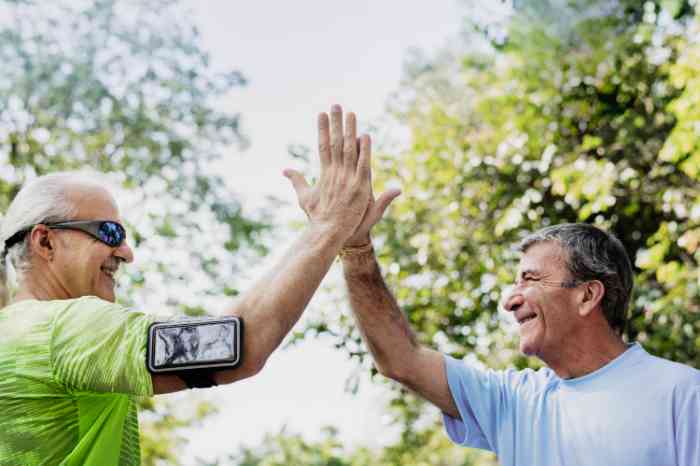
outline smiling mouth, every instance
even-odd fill
[[[115,276],[116,270],[117,269],[111,269],[101,268],[101,271],[106,275],[112,280],[114,281],[115,279],[114,274]]]
[[[534,315],[530,315],[518,321],[519,325],[522,325],[530,321],[535,319],[538,316]]]

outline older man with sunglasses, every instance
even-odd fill
[[[98,184],[81,182],[70,174],[44,176],[27,184],[16,196],[3,219],[0,235],[0,289],[4,285],[8,265],[16,270],[20,283],[11,303],[0,311],[0,465],[139,465],[138,423],[133,397],[173,392],[186,389],[189,380],[177,375],[152,374],[147,370],[145,354],[148,330],[154,319],[144,313],[130,312],[115,303],[114,272],[134,259],[114,198]],[[256,374],[299,317],[343,245],[363,219],[371,194],[370,168],[371,149],[368,135],[357,139],[355,115],[348,113],[343,126],[342,108],[333,105],[330,116],[321,113],[318,120],[321,173],[318,183],[311,188],[297,171],[285,171],[308,214],[311,223],[271,272],[257,283],[226,313],[244,320],[246,332],[241,366],[209,374],[212,384],[227,384]]]

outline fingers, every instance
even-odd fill
[[[331,162],[331,152],[329,128],[330,125],[328,116],[325,112],[318,115],[318,140],[321,169],[322,174]]]
[[[358,161],[357,166],[357,171],[359,175],[362,179],[371,177],[371,140],[369,135],[362,135],[360,138],[360,148]]]
[[[362,221],[368,231],[382,218],[387,208],[393,200],[401,194],[401,191],[397,189],[393,189],[383,193],[379,196],[366,214],[366,218]]]
[[[328,120],[328,115],[324,113],[319,115],[319,150],[321,158],[322,169],[333,163],[340,163],[345,164],[353,170],[357,167],[360,144],[355,142],[357,139],[357,128],[356,115],[350,111],[345,117],[345,125],[343,125],[343,111],[340,105],[335,104],[331,107],[330,118],[330,123]],[[328,126],[330,126],[330,136],[328,133]]]
[[[379,213],[378,218],[382,217],[385,211],[392,201],[401,194],[401,189],[391,189],[381,194],[375,201],[376,211]]]
[[[376,224],[383,216],[386,210],[392,201],[401,194],[401,191],[397,189],[392,189],[387,191],[382,194],[376,199],[372,210],[369,214],[369,219],[368,220],[370,227]]]
[[[331,153],[332,161],[338,163],[342,163],[343,157],[344,136],[343,133],[342,108],[336,104],[331,107],[331,137],[330,135],[331,143]]]
[[[344,146],[343,160],[344,164],[354,172],[356,168],[358,159],[358,151],[356,145],[356,117],[354,113],[350,112],[346,115],[345,125]]]
[[[383,216],[386,210],[392,201],[402,193],[399,189],[392,189],[383,193],[375,200],[371,202],[359,226],[353,235],[346,244],[346,246],[354,246],[366,244],[368,240],[370,231],[373,227]]]
[[[283,172],[284,176],[288,178],[291,182],[296,193],[299,199],[301,198],[305,192],[310,188],[304,177],[301,173],[295,170],[291,169],[285,169]]]

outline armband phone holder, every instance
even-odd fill
[[[203,388],[217,385],[211,376],[217,371],[235,368],[241,363],[242,355],[243,321],[238,317],[218,317],[216,318],[196,318],[165,322],[157,322],[149,326],[147,350],[147,368],[153,374],[171,374],[179,376],[190,388]]]

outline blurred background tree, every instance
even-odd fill
[[[213,463],[202,462],[199,466],[389,466],[402,465],[425,466],[476,466],[480,456],[478,453],[461,451],[448,448],[449,440],[442,433],[433,431],[427,432],[419,439],[421,443],[405,443],[379,451],[374,451],[361,447],[348,451],[339,439],[337,430],[332,427],[326,427],[319,441],[311,442],[296,434],[292,434],[283,429],[276,435],[267,435],[260,445],[252,447],[242,447],[238,453],[231,455],[225,460]],[[481,462],[484,466],[494,464]]]
[[[264,253],[260,235],[268,228],[263,219],[245,214],[220,174],[214,174],[210,163],[248,145],[239,130],[241,115],[218,111],[215,101],[246,82],[239,71],[216,72],[210,67],[208,54],[201,49],[199,34],[178,2],[159,0],[89,0],[43,3],[3,0],[0,53],[5,68],[0,82],[0,159],[5,167],[0,177],[0,211],[5,209],[23,181],[48,172],[89,167],[109,174],[124,190],[132,243],[148,257],[138,263],[144,267],[126,279],[127,290],[140,288],[148,279],[149,286],[128,298],[146,300],[150,291],[168,289],[168,304],[192,314],[205,312],[203,308],[192,308],[202,295],[236,295],[230,279],[240,265],[245,246]],[[174,264],[190,264],[187,270]]]
[[[139,260],[120,281],[126,293],[119,296],[123,303],[153,312],[203,315],[217,297],[237,295],[235,276],[241,266],[265,251],[262,238],[269,227],[265,212],[244,213],[234,193],[225,185],[224,178],[210,167],[213,161],[246,147],[247,142],[240,130],[241,115],[217,110],[216,101],[246,83],[242,74],[235,70],[217,72],[210,67],[208,54],[201,48],[199,34],[179,2],[167,0],[91,0],[44,2],[4,0],[0,2],[0,60],[3,64],[0,85],[0,213],[4,212],[24,181],[49,172],[88,168],[106,173],[120,190],[118,197]],[[184,440],[177,430],[205,418],[214,409],[197,395],[188,392],[186,405],[196,404],[193,414],[180,414],[172,404],[144,400],[142,421],[144,464],[155,464],[159,459],[175,465]]]

